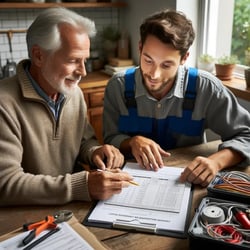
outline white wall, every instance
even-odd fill
[[[187,64],[191,66],[195,66],[196,65],[197,51],[197,46],[199,37],[198,30],[198,0],[177,0],[176,6],[176,10],[181,11],[186,14],[187,17],[192,21],[194,29],[196,33],[196,37],[193,44],[190,49],[190,55],[187,61]]]

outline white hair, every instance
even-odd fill
[[[79,29],[81,31],[87,33],[90,38],[95,36],[96,32],[95,23],[91,20],[65,8],[59,7],[55,7],[53,8],[49,8],[40,13],[28,29],[27,32],[26,38],[29,57],[31,57],[31,50],[34,45],[37,45],[47,51],[54,51],[59,48],[61,44],[61,40],[59,28],[59,25],[63,23],[68,24]]]

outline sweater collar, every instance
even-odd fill
[[[17,66],[17,74],[19,78],[20,83],[23,95],[25,98],[38,99],[42,99],[49,103],[52,101],[48,96],[40,87],[35,81],[30,74],[28,70],[29,66],[30,68],[31,61],[28,59],[24,59],[26,60],[22,60]],[[66,97],[64,95],[60,94],[58,101],[62,102]]]
[[[64,95],[59,93],[59,97],[57,101],[56,102],[49,97],[37,83],[31,75],[29,71],[29,65],[26,65],[24,70],[25,70],[26,73],[28,77],[29,78],[32,85],[35,90],[49,105],[53,105],[55,103],[61,103],[65,98],[65,96]]]
[[[30,60],[26,59],[18,63],[17,68],[17,74],[21,89],[24,97],[30,99],[43,99],[42,97],[38,95],[38,94],[32,85],[30,80],[25,70],[26,67],[29,67],[30,63]]]

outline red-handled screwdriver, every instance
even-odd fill
[[[245,213],[241,210],[239,208],[233,207],[232,210],[233,214],[237,220],[241,225],[244,229],[250,229],[250,222],[248,218],[246,213]]]

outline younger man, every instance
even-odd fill
[[[250,164],[250,117],[249,112],[239,105],[233,94],[225,88],[219,79],[206,72],[188,68],[184,65],[189,55],[189,49],[193,42],[195,35],[191,22],[183,13],[169,10],[165,10],[147,17],[140,27],[140,40],[139,44],[140,56],[140,66],[133,70],[116,74],[110,81],[106,89],[104,103],[104,141],[117,147],[126,155],[132,154],[140,165],[144,168],[157,170],[163,166],[162,157],[168,157],[169,153],[164,150],[202,143],[205,128],[209,128],[221,136],[222,141],[217,152],[207,157],[197,156],[185,169],[181,177],[182,181],[186,181],[207,186],[218,171],[242,162]]]

